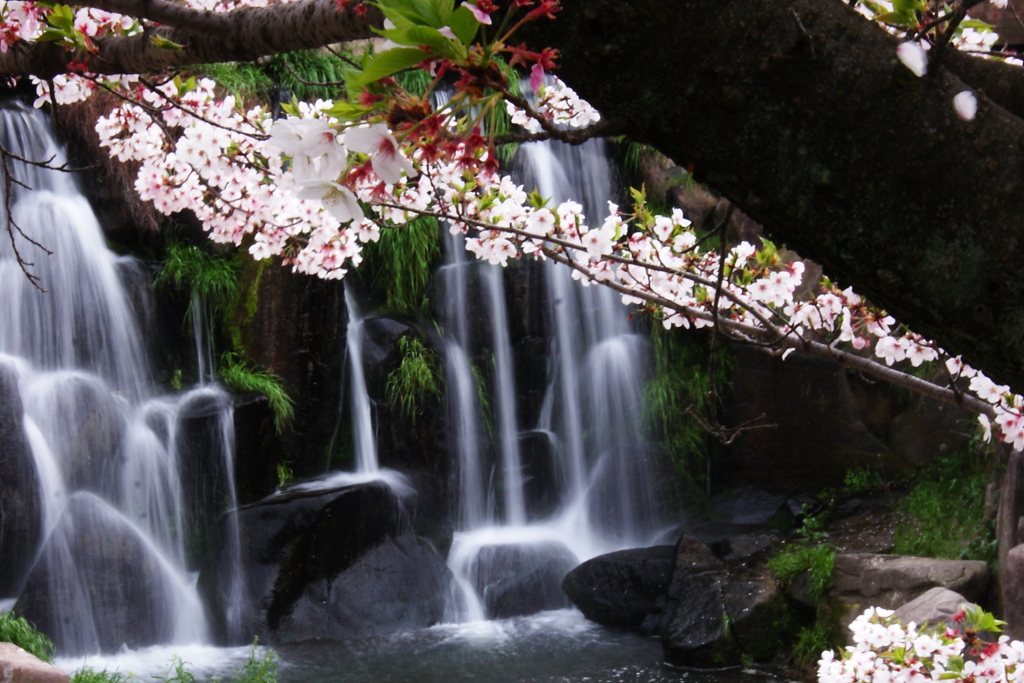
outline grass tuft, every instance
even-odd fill
[[[790,581],[804,572],[809,572],[808,595],[816,603],[822,602],[831,588],[836,549],[830,545],[822,544],[813,546],[790,545],[774,556],[768,563],[768,568],[780,581]]]
[[[43,661],[50,662],[56,650],[54,645],[50,638],[36,629],[34,625],[23,617],[15,617],[13,612],[0,613],[0,642],[9,642],[14,644]]]
[[[230,388],[241,391],[258,392],[266,396],[275,416],[275,426],[279,434],[290,423],[294,415],[294,402],[284,389],[280,378],[273,373],[255,368],[234,353],[226,353],[221,358],[219,373],[221,377]]]
[[[202,299],[211,310],[222,311],[230,309],[238,300],[240,267],[239,263],[235,258],[215,256],[202,247],[173,240],[168,243],[166,258],[161,269],[154,280],[154,286],[159,287],[169,285],[182,289],[188,289]]]
[[[424,314],[427,307],[426,291],[432,269],[440,254],[438,235],[439,229],[437,220],[431,217],[421,217],[401,227],[382,230],[379,242],[364,245],[365,266],[372,275],[374,283],[383,283],[386,295],[388,313]]]
[[[402,414],[414,424],[418,415],[422,413],[424,405],[431,397],[438,397],[441,393],[440,382],[436,369],[436,361],[434,353],[417,338],[406,335],[398,340],[399,351],[403,354],[401,364],[389,374],[387,382],[387,397],[392,406],[398,408]]]
[[[106,670],[99,671],[88,667],[84,667],[76,671],[71,675],[69,683],[125,683],[130,677],[123,673],[119,672],[110,672]]]

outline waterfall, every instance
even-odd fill
[[[61,654],[69,655],[162,643],[202,643],[209,633],[194,574],[204,556],[220,545],[238,549],[237,528],[219,539],[216,521],[226,506],[234,506],[233,422],[230,395],[212,383],[177,396],[160,396],[154,388],[142,333],[125,286],[134,264],[109,252],[96,218],[71,175],[10,160],[10,170],[17,182],[10,198],[11,218],[23,234],[0,242],[0,362],[16,380],[16,386],[0,385],[0,402],[21,401],[25,449],[0,454],[0,464],[30,457],[39,491],[40,531],[26,575],[3,584],[16,586],[16,608],[54,638]],[[0,110],[0,144],[26,159],[64,163],[64,153],[49,134],[49,122],[41,113],[17,105]],[[204,332],[196,328],[201,381],[209,381],[214,372]],[[15,247],[40,282],[35,288],[17,262]],[[229,586],[229,601],[241,594],[240,571],[235,567],[237,581]],[[192,320],[202,326],[201,306],[196,302]]]
[[[363,319],[348,287],[346,287],[345,296],[348,318],[346,333],[346,344],[348,356],[350,400],[357,470],[358,474],[370,474],[377,473],[379,469],[371,406],[366,384],[362,353],[363,333]]]
[[[462,621],[527,613],[510,606],[501,593],[515,581],[528,581],[534,595],[549,591],[548,602],[538,601],[536,608],[559,606],[558,582],[571,565],[600,553],[648,542],[657,529],[657,505],[648,449],[640,429],[640,404],[647,341],[628,324],[628,311],[612,290],[573,283],[569,270],[555,263],[520,265],[542,269],[547,297],[529,305],[544,306],[549,350],[546,366],[547,388],[536,425],[520,425],[516,410],[517,393],[503,283],[507,271],[482,263],[467,264],[461,235],[450,239],[442,272],[445,303],[443,310],[453,453],[458,465],[459,525],[448,558],[458,588],[449,605],[448,619]],[[556,204],[569,199],[580,201],[591,220],[600,221],[613,194],[613,175],[602,140],[575,147],[550,142],[522,144],[517,161],[519,180]],[[558,482],[544,482],[558,499],[553,512],[541,508],[527,497],[521,439],[538,437],[546,452],[532,458],[549,457],[548,469]],[[490,397],[496,422],[493,445],[474,427],[480,406],[472,380],[470,357],[487,357],[488,350],[494,365]],[[468,311],[475,301],[486,302],[486,312],[472,317]],[[554,587],[536,578],[545,574]]]

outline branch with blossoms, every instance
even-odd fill
[[[289,105],[289,117],[275,122],[262,106],[243,111],[232,97],[220,97],[214,81],[170,74],[155,80],[68,75],[36,83],[41,101],[74,102],[101,88],[116,92],[122,101],[96,124],[102,144],[116,159],[140,161],[136,191],[164,214],[191,209],[215,241],[239,245],[251,234],[249,252],[257,259],[277,257],[298,272],[335,280],[360,263],[362,246],[419,215],[435,216],[466,236],[466,247],[482,260],[502,265],[519,258],[549,258],[568,266],[584,285],[595,283],[617,290],[627,304],[642,307],[667,327],[716,327],[722,335],[784,357],[799,349],[978,413],[986,430],[994,424],[1002,438],[1024,448],[1024,401],[903,327],[848,289],[842,290],[825,279],[810,295],[796,296],[803,282],[804,264],[784,262],[771,242],[708,250],[679,209],[666,217],[652,213],[642,192],[634,191],[632,210],[624,214],[616,206],[592,225],[573,201],[554,206],[499,173],[494,122],[504,112],[529,135],[568,136],[610,124],[563,83],[548,76],[555,54],[509,46],[513,33],[526,22],[546,19],[557,7],[550,1],[511,0],[503,13],[496,2],[440,0],[429,5],[408,0],[383,0],[385,51],[368,55],[344,78],[348,99]],[[902,372],[896,363],[946,362],[949,383],[930,383]],[[413,95],[399,86],[394,74],[414,67],[432,74],[425,93]],[[530,91],[524,96],[512,91],[511,63],[530,71]]]
[[[981,638],[984,633],[997,634],[1004,623],[977,607],[964,607],[952,617],[950,625],[900,624],[889,610],[872,607],[856,618],[850,626],[853,644],[843,649],[838,656],[831,650],[824,651],[818,665],[818,683],[888,683],[941,680],[956,683],[1005,683],[1019,680],[1024,670],[1024,643],[1000,635],[994,643]]]

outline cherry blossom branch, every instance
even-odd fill
[[[799,350],[821,358],[834,361],[844,366],[942,402],[960,406],[970,412],[995,418],[996,412],[992,405],[977,398],[943,387],[864,357],[840,350],[830,345],[800,337],[794,333],[784,335],[774,341],[774,349],[764,348],[771,355],[786,357],[791,350]],[[634,297],[693,318],[711,323],[732,339],[745,344],[751,339],[766,339],[782,332],[776,329],[769,330],[721,316],[716,317],[707,311],[683,305],[648,292],[636,290],[613,281],[597,280],[591,272],[579,264],[552,250],[543,250],[546,256],[581,273],[591,281],[628,296]]]
[[[230,29],[232,20],[227,13],[193,9],[187,5],[165,0],[88,0],[83,4],[87,6],[136,18],[150,20],[169,27],[181,28],[198,33],[212,35],[222,35]]]
[[[239,8],[222,14],[224,29],[217,33],[208,33],[185,27],[164,26],[148,28],[143,32],[132,36],[108,36],[94,38],[97,53],[81,55],[54,42],[36,41],[19,41],[0,54],[0,76],[35,76],[44,79],[74,71],[72,61],[81,70],[96,74],[128,74],[157,72],[170,67],[230,61],[251,61],[264,56],[319,47],[335,43],[373,37],[372,27],[383,26],[383,16],[377,8],[368,5],[365,12],[358,13],[350,9],[339,11],[334,0],[299,0],[263,8]],[[155,44],[162,41],[164,45],[177,44],[181,49],[168,49]]]

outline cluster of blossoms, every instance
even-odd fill
[[[870,607],[851,624],[854,645],[846,647],[837,659],[832,650],[825,651],[818,665],[818,683],[921,683],[941,680],[962,683],[1018,683],[1024,680],[1024,643],[1002,636],[995,642],[985,642],[978,636],[982,631],[998,632],[1001,622],[979,609],[963,610],[952,618],[954,626],[943,631],[921,629],[913,622],[905,626],[893,619],[891,610]]]
[[[804,283],[804,263],[786,259],[767,241],[759,249],[743,241],[723,254],[706,247],[680,209],[662,217],[649,211],[642,192],[635,192],[630,212],[610,204],[608,214],[591,222],[575,201],[551,206],[499,172],[494,138],[481,133],[486,117],[504,104],[516,123],[533,133],[556,126],[585,126],[599,120],[598,112],[557,79],[537,83],[536,104],[516,107],[500,69],[484,58],[488,47],[467,48],[458,36],[474,35],[498,8],[493,0],[464,2],[435,26],[418,26],[399,0],[381,0],[392,27],[383,34],[414,63],[435,73],[434,88],[446,72],[458,77],[454,94],[444,105],[404,93],[386,73],[367,80],[353,101],[297,103],[288,118],[275,121],[264,107],[243,110],[233,97],[223,95],[213,81],[169,76],[157,83],[130,76],[103,79],[85,74],[74,74],[38,84],[39,101],[76,102],[101,89],[116,92],[120,102],[96,124],[101,142],[116,159],[140,163],[135,189],[164,214],[192,210],[214,241],[243,245],[257,259],[279,257],[298,272],[338,279],[360,263],[362,244],[379,239],[380,229],[397,229],[419,215],[433,215],[466,236],[466,248],[478,258],[500,266],[520,257],[549,258],[564,263],[583,284],[602,283],[619,291],[627,304],[644,306],[667,327],[721,325],[731,336],[776,344],[787,353],[810,340],[871,355],[887,366],[945,360],[951,385],[964,385],[988,405],[1003,438],[1024,449],[1024,401],[907,329],[851,291],[828,283]],[[90,10],[70,29],[83,36],[138,29],[123,18]],[[502,48],[541,77],[553,62],[551,51],[531,52],[521,48]],[[509,15],[525,7],[527,19],[550,15],[555,5],[549,0],[510,0]],[[453,58],[416,45],[425,35]],[[228,9],[228,5],[205,0],[201,8]],[[992,420],[979,416],[987,432]]]
[[[577,93],[557,78],[552,78],[549,83],[540,85],[537,89],[537,100],[535,107],[548,122],[582,128],[598,122],[601,118],[599,112],[591,105],[579,97]],[[520,126],[529,133],[539,133],[542,129],[541,121],[509,101],[505,103],[513,124]]]

